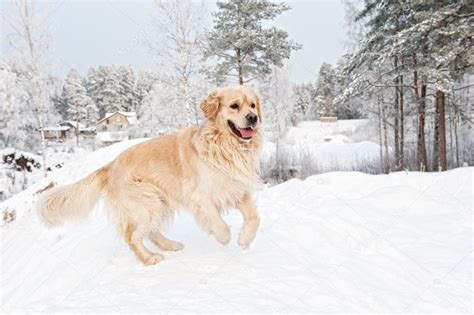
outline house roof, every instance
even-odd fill
[[[71,129],[71,127],[69,126],[52,126],[48,127],[45,127],[41,130],[46,131],[65,131]]]
[[[96,124],[98,124],[116,114],[119,114],[127,118],[129,124],[132,125],[137,123],[137,121],[136,112],[130,112],[119,111],[115,112],[112,112],[106,113],[104,117],[97,122]]]
[[[77,127],[77,123],[76,121],[68,120],[69,121],[64,121],[59,124],[61,126],[69,125],[70,126],[75,128]],[[83,124],[79,123],[79,128],[80,130],[85,129],[86,129],[86,126]]]

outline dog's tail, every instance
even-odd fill
[[[100,196],[107,182],[107,165],[89,175],[85,178],[75,183],[66,186],[55,188],[46,192],[40,198],[37,204],[37,213],[46,226],[53,226],[61,224],[65,219],[79,219],[87,216]]]

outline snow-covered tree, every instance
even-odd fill
[[[136,80],[135,91],[137,106],[137,114],[139,119],[141,111],[142,113],[141,106],[143,105],[146,98],[153,89],[155,85],[158,81],[158,76],[153,73],[145,71],[137,72]]]
[[[176,90],[165,84],[164,85],[161,80],[154,85],[152,90],[147,95],[144,99],[139,112],[139,127],[143,136],[157,136],[172,132],[182,127],[186,115],[182,108],[174,106],[169,106],[174,102],[176,95]]]
[[[281,138],[292,124],[292,118],[294,110],[295,102],[292,85],[290,79],[290,70],[288,65],[284,65],[283,67],[272,66],[271,73],[264,79],[259,82],[258,89],[261,95],[262,103],[265,104],[265,116],[264,114],[265,124],[272,130],[273,136],[273,140],[276,141]]]
[[[30,149],[36,148],[35,143],[41,143],[41,148],[43,159],[43,164],[44,174],[46,177],[46,152],[47,146],[43,131],[44,126],[55,119],[55,115],[47,85],[48,79],[47,68],[49,64],[48,60],[50,39],[47,26],[43,14],[39,11],[34,2],[25,0],[18,0],[11,3],[11,7],[8,8],[8,14],[2,15],[4,24],[7,26],[7,33],[5,38],[11,49],[10,63],[13,63],[14,72],[16,73],[17,87],[25,92],[22,97],[26,108],[24,112],[26,116],[20,119],[30,121],[32,125],[27,136],[29,140],[23,139],[24,142],[31,142],[32,146]],[[42,136],[38,140],[38,135]]]
[[[71,69],[65,81],[63,91],[63,98],[67,105],[68,119],[88,125],[93,125],[99,118],[98,109],[88,94],[84,85],[83,79],[75,69]]]
[[[298,84],[293,86],[293,92],[295,99],[295,114],[299,116],[301,120],[302,119],[306,119],[308,115],[310,109],[313,105],[313,98],[315,91],[314,85],[311,83],[307,83],[305,84]]]
[[[316,98],[314,104],[314,108],[310,109],[312,113],[313,117],[318,118],[322,116],[331,116],[335,115],[336,111],[333,102],[335,91],[336,77],[332,66],[327,63],[323,63],[320,68],[317,80],[316,87]]]
[[[132,112],[137,110],[138,102],[138,98],[136,92],[136,79],[135,74],[132,68],[130,67],[119,66],[117,69],[119,80],[119,84],[120,84],[119,88],[120,94],[122,98],[123,106],[126,111]]]
[[[137,110],[139,97],[136,92],[136,79],[133,70],[129,67],[111,65],[109,66],[101,66],[89,69],[86,80],[86,86],[88,95],[90,96],[97,107],[101,118],[108,112],[123,111],[133,111]]]
[[[362,96],[360,91],[358,92],[357,97],[345,98],[339,98],[344,92],[345,88],[349,85],[352,79],[350,74],[346,73],[345,70],[348,60],[348,55],[344,55],[337,60],[336,66],[334,70],[335,76],[334,96],[333,103],[334,108],[336,116],[340,119],[357,119],[363,116],[364,107],[367,100]]]
[[[32,116],[29,112],[28,95],[23,86],[21,80],[9,64],[5,63],[0,63],[0,115],[3,119],[0,119],[0,147],[16,146],[23,149],[27,148],[31,149],[34,144],[28,142],[28,139],[35,138],[36,143],[39,139],[34,137],[28,137],[29,130],[34,130],[36,124]]]
[[[266,23],[273,20],[282,13],[290,9],[288,5],[281,3],[277,3],[266,0],[232,0],[217,2],[218,11],[214,13],[214,28],[208,35],[204,55],[206,59],[215,59],[215,65],[212,70],[213,75],[218,81],[222,81],[227,77],[236,77],[241,85],[259,77],[270,74],[273,66],[282,67],[284,60],[289,59],[292,51],[300,48],[302,46],[288,38],[288,33],[275,27],[266,27]]]
[[[194,3],[188,0],[173,0],[167,1],[155,0],[156,6],[155,14],[152,16],[156,31],[148,41],[150,52],[154,57],[163,73],[160,77],[162,84],[167,85],[176,92],[175,97],[169,100],[171,106],[179,107],[184,109],[186,122],[188,126],[198,121],[199,113],[193,105],[193,101],[197,96],[201,96],[199,90],[197,89],[198,83],[203,81],[199,74],[200,62],[202,58],[202,42],[204,38],[204,30],[201,19],[203,15],[204,7],[202,3]]]

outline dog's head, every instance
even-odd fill
[[[219,89],[212,91],[201,103],[201,108],[207,121],[214,123],[221,132],[227,132],[241,141],[250,141],[257,132],[261,124],[262,120],[260,99],[254,90],[243,86],[233,86]]]

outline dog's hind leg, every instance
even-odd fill
[[[162,235],[158,228],[154,229],[149,233],[149,237],[152,242],[159,248],[166,251],[178,251],[183,249],[184,245],[178,242],[169,239]]]
[[[146,234],[148,234],[148,230],[144,227],[137,226],[133,223],[129,223],[125,230],[125,238],[130,248],[142,262],[146,265],[152,265],[158,263],[165,258],[160,254],[149,251],[143,244],[143,240]]]
[[[244,220],[243,227],[239,235],[238,242],[240,246],[244,249],[248,248],[251,243],[254,239],[260,223],[259,215],[250,194],[245,194],[241,200],[237,203],[237,207],[241,212],[243,216]]]

